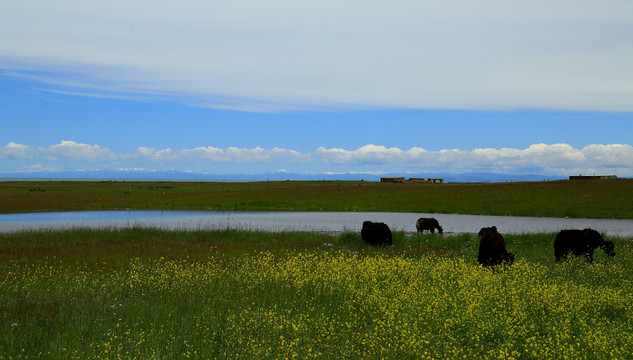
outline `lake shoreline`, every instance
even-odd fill
[[[393,231],[401,231],[408,235],[416,234],[415,223],[419,217],[435,217],[444,228],[445,234],[470,234],[477,233],[481,227],[495,226],[503,233],[521,234],[526,233],[555,233],[564,229],[576,229],[593,228],[609,236],[622,237],[633,237],[633,220],[619,219],[591,219],[478,215],[378,212],[279,212],[258,212],[254,211],[238,212],[177,210],[109,210],[107,211],[79,211],[0,214],[0,233],[6,233],[37,230],[64,230],[76,228],[87,228],[92,229],[144,227],[168,230],[208,230],[229,229],[249,231],[282,232],[309,232],[335,234],[341,234],[345,232],[359,232],[363,221],[385,222]]]

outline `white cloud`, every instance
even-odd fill
[[[315,154],[321,161],[338,166],[361,166],[369,164],[377,166],[398,166],[402,169],[408,168],[438,171],[483,171],[521,174],[532,171],[549,174],[564,175],[571,171],[590,170],[598,169],[602,171],[618,170],[625,176],[633,176],[633,146],[620,144],[604,145],[590,145],[578,150],[567,144],[534,144],[525,149],[501,148],[502,149],[480,148],[471,150],[447,149],[432,152],[417,148],[406,150],[381,146],[369,145],[353,150],[346,150],[338,148],[327,149],[323,147],[318,148]]]
[[[79,143],[72,141],[62,141],[58,144],[47,147],[35,147],[11,142],[0,149],[0,158],[15,160],[33,159],[57,161],[58,160],[67,160],[92,163],[97,162],[110,162],[118,160],[119,156],[115,154],[106,148],[102,148],[98,145],[91,145]]]
[[[594,144],[578,149],[566,144],[534,144],[524,149],[504,148],[478,148],[470,150],[452,149],[430,151],[417,147],[406,149],[369,144],[353,150],[320,147],[312,152],[302,153],[295,150],[279,148],[266,149],[261,147],[249,148],[228,147],[220,148],[210,146],[175,150],[168,148],[160,150],[141,146],[134,153],[118,154],[98,145],[90,145],[69,141],[64,141],[48,147],[33,147],[12,142],[0,148],[0,158],[23,164],[24,169],[51,168],[83,168],[93,163],[113,168],[171,169],[182,171],[198,171],[203,168],[207,171],[220,171],[232,167],[242,172],[255,166],[260,171],[270,171],[281,168],[291,172],[318,173],[380,173],[396,171],[401,172],[490,172],[512,174],[524,174],[567,175],[581,173],[613,173],[620,176],[633,177],[633,147],[625,144]]]
[[[372,164],[374,165],[383,164],[395,161],[401,162],[405,159],[403,157],[404,152],[400,149],[396,148],[387,148],[383,146],[367,145],[355,150],[348,150],[337,148],[327,149],[323,147],[319,147],[315,154],[326,162],[337,165],[351,165],[349,164],[360,165]]]
[[[184,149],[177,151],[173,151],[170,149],[158,150],[150,148],[139,147],[136,154],[124,156],[132,160],[161,164],[190,164],[205,161],[209,161],[213,163],[268,163],[277,159],[282,159],[290,161],[305,161],[307,156],[293,150],[288,150],[276,147],[269,150],[259,147],[250,149],[244,148],[231,147],[224,149],[208,146],[210,147],[200,147],[192,149]]]
[[[96,2],[73,0],[60,2],[14,1],[3,4],[0,20],[0,36],[0,67],[22,76],[37,72],[40,80],[52,90],[85,96],[111,97],[148,95],[174,97],[187,104],[251,111],[275,111],[289,109],[344,107],[470,108],[500,108],[537,107],[602,110],[633,110],[633,49],[631,45],[633,3],[625,1],[508,1],[502,0],[446,2],[407,0],[386,1],[323,1],[315,2],[280,0],[264,3],[257,1],[218,1],[158,2],[145,0]]]
[[[0,159],[27,159],[33,157],[34,149],[29,146],[15,143],[10,141],[6,146],[0,148]]]
[[[59,166],[55,165],[46,166],[42,164],[34,164],[27,166],[28,172],[52,172],[59,171],[61,170]]]
[[[144,147],[138,147],[136,154],[126,155],[125,158],[137,160],[143,162],[155,163],[160,164],[175,162],[177,159],[170,148],[157,151],[156,149]]]
[[[607,166],[619,166],[622,164],[629,164],[629,166],[633,166],[633,146],[621,144],[601,145],[595,145],[589,145],[583,148],[583,152],[589,157],[596,166],[600,165]]]
[[[79,143],[72,141],[61,141],[61,143],[45,148],[40,148],[38,149],[41,153],[46,154],[53,160],[60,158],[84,162],[108,162],[117,160],[118,156],[106,148],[102,148],[98,145],[91,145]]]

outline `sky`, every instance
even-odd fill
[[[0,174],[34,174],[51,171],[132,170],[167,170],[211,174],[256,174],[281,171],[305,174],[459,173],[478,172],[557,175],[607,174],[633,178],[633,2],[627,0],[529,1],[498,0],[480,1],[242,1],[82,1],[0,1]]]

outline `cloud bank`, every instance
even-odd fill
[[[40,91],[79,96],[138,99],[167,99],[196,106],[247,111],[276,111],[302,109],[357,108],[418,108],[501,109],[534,107],[585,110],[633,111],[633,16],[633,2],[581,0],[570,2],[537,0],[528,2],[500,0],[443,2],[410,0],[380,1],[215,1],[159,2],[146,0],[95,2],[69,0],[61,2],[35,1],[12,1],[4,3],[0,18],[0,36],[0,68],[3,75],[32,81]]]
[[[302,153],[296,150],[279,148],[265,149],[260,147],[250,148],[231,147],[223,149],[210,146],[177,150],[140,147],[133,153],[116,153],[104,147],[79,143],[72,141],[63,141],[47,147],[36,147],[12,142],[0,148],[1,172],[15,172],[24,170],[93,168],[106,169],[129,168],[160,169],[168,168],[183,171],[192,171],[200,169],[215,169],[219,171],[230,171],[232,166],[245,164],[269,171],[274,171],[283,168],[289,171],[302,173],[319,172],[352,172],[356,171],[375,172],[490,172],[502,174],[536,174],[559,175],[606,173],[626,177],[633,177],[633,147],[626,144],[590,145],[577,149],[567,144],[534,144],[524,149],[504,148],[499,149],[479,148],[470,150],[454,149],[430,151],[417,147],[405,149],[375,145],[367,145],[353,150],[320,147],[311,152]]]

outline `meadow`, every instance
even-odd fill
[[[633,219],[633,179],[618,180],[556,181],[505,183],[459,184],[427,184],[423,183],[397,184],[357,181],[286,181],[231,183],[227,182],[159,182],[109,181],[102,182],[54,181],[0,182],[0,213],[44,211],[132,209],[199,209],[225,211],[348,211],[442,213],[557,217]]]
[[[292,359],[630,359],[633,351],[633,258],[629,239],[614,238],[617,256],[611,258],[597,250],[593,264],[576,258],[556,264],[552,245],[554,234],[504,235],[509,250],[517,254],[514,265],[490,270],[476,264],[478,239],[472,234],[450,236],[394,234],[394,247],[366,247],[356,232],[335,236],[311,233],[270,233],[233,230],[195,231],[168,231],[134,228],[119,230],[73,230],[54,232],[25,232],[0,236],[0,359],[177,359]]]

